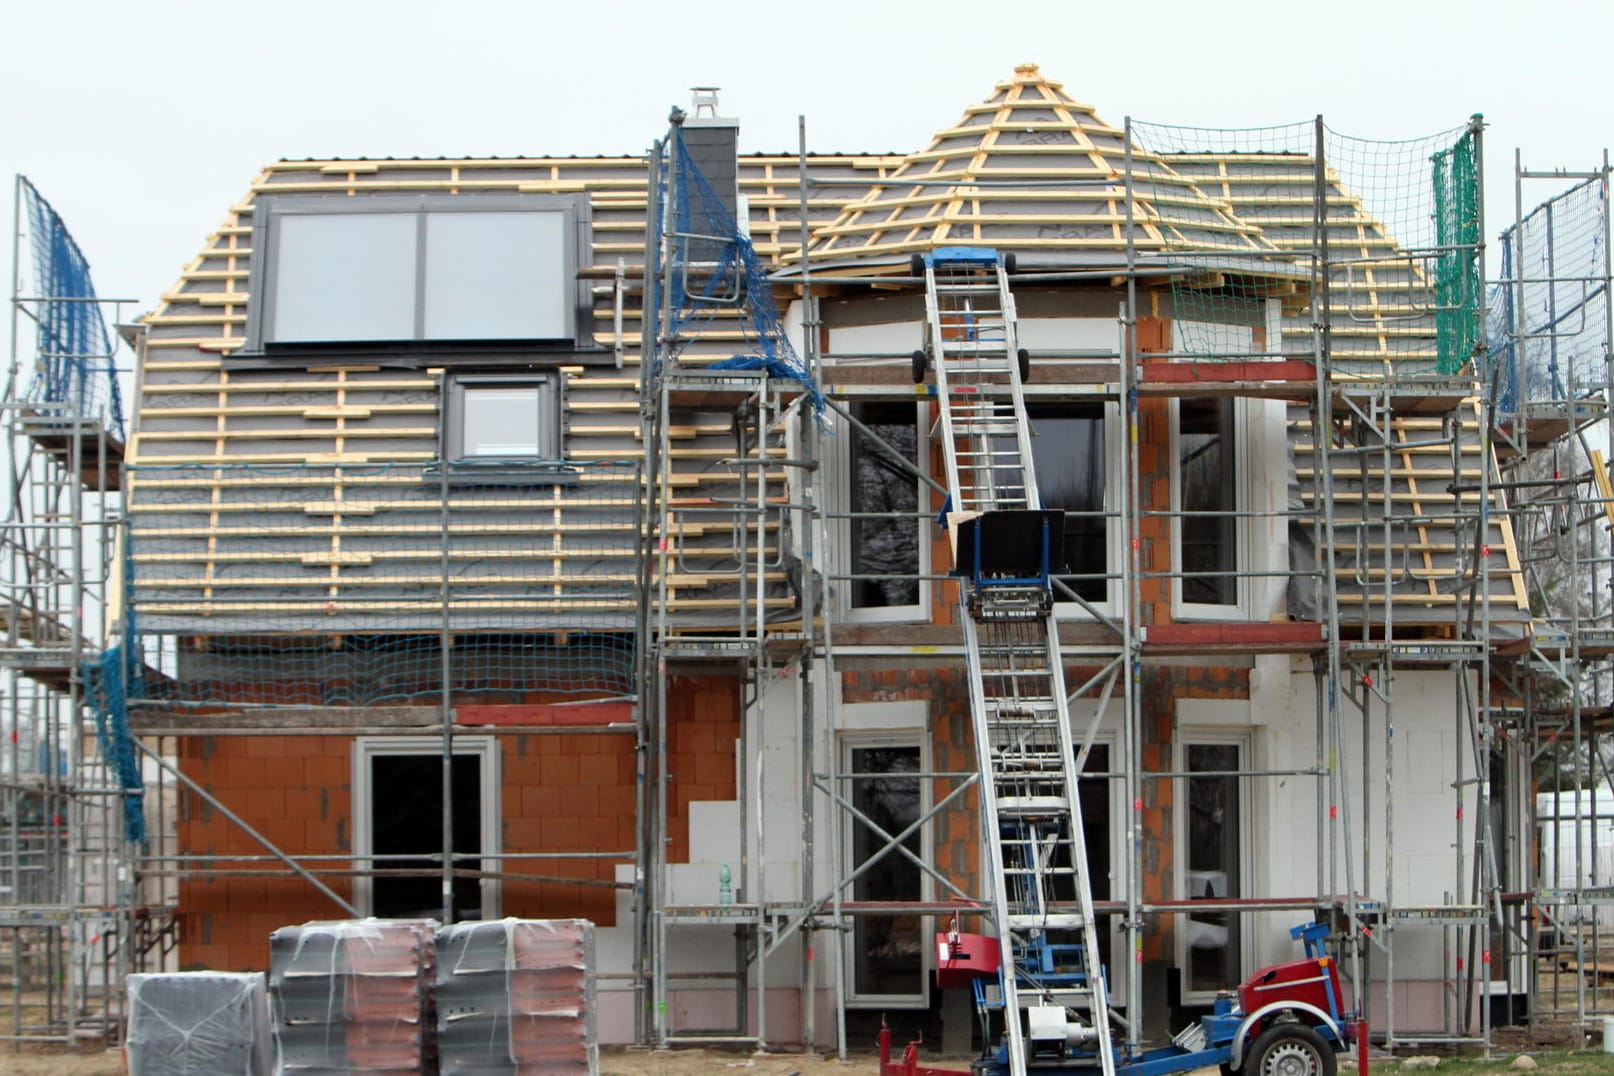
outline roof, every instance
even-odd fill
[[[1129,156],[1125,132],[1102,120],[1091,106],[1076,101],[1034,64],[1022,64],[983,101],[967,108],[961,120],[937,132],[927,148],[907,155],[889,177],[847,206],[834,221],[816,228],[810,254],[814,266],[852,264],[863,270],[907,264],[910,254],[939,246],[978,245],[1019,252],[1065,251],[1079,261],[1097,251],[1112,256],[1126,250],[1128,157],[1133,181],[1134,248],[1140,252],[1211,251],[1232,255],[1271,255],[1276,252],[1255,227],[1236,216],[1225,200],[1209,196],[1160,156],[1133,146]],[[787,254],[785,262],[799,261],[799,255]]]

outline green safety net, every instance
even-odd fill
[[[1317,358],[1320,339],[1336,376],[1370,379],[1456,374],[1472,357],[1479,330],[1480,281],[1476,135],[1466,126],[1411,140],[1383,141],[1351,137],[1311,122],[1245,129],[1206,129],[1134,121],[1130,125],[1133,153],[1125,181],[1133,194],[1126,225],[1138,266],[1165,280],[1160,301],[1174,326],[1168,354],[1206,362]]]
[[[1476,169],[1476,136],[1468,131],[1449,149],[1433,155],[1432,177],[1437,248],[1435,260],[1435,317],[1439,373],[1455,374],[1472,358],[1480,338],[1479,312],[1483,290],[1477,252],[1480,236],[1479,187]]]

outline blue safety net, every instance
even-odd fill
[[[87,696],[99,746],[121,793],[125,840],[142,844],[148,837],[144,808],[144,785],[140,762],[128,722],[128,702],[133,653],[127,640],[108,648],[84,667]]]
[[[796,381],[804,387],[816,410],[822,411],[823,399],[808,369],[791,344],[762,263],[751,240],[716,193],[686,147],[681,127],[675,127],[661,162],[659,179],[671,225],[666,253],[670,285],[658,299],[666,307],[666,346],[658,360],[676,359],[691,342],[716,329],[726,330],[725,340],[738,328],[742,339],[733,355],[705,364],[714,369],[764,369],[773,377]]]
[[[35,314],[36,360],[26,399],[46,412],[98,420],[111,432],[121,434],[125,418],[114,364],[115,347],[92,282],[89,264],[58,214],[25,177],[18,177],[34,272],[25,307]]]

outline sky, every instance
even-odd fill
[[[285,157],[638,154],[664,131],[669,106],[688,104],[690,85],[721,86],[722,111],[741,120],[741,151],[795,151],[799,116],[804,116],[811,151],[915,151],[1026,61],[1114,125],[1126,118],[1211,127],[1257,126],[1323,117],[1335,131],[1393,141],[1459,126],[1475,111],[1486,115],[1487,231],[1491,239],[1513,217],[1515,148],[1530,169],[1596,168],[1614,137],[1614,93],[1606,76],[1614,46],[1614,3],[1604,0],[1350,1],[1324,5],[1285,0],[1091,2],[1027,0],[800,0],[790,3],[509,0],[277,0],[257,5],[218,0],[14,0],[0,17],[0,176],[25,173],[62,216],[88,258],[101,296],[131,299],[124,320],[153,308],[264,164]],[[1526,208],[1557,192],[1559,184],[1528,184]]]

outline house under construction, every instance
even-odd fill
[[[136,355],[127,433],[100,304],[56,216],[19,180],[14,341],[6,414],[14,472],[5,530],[0,914],[12,1037],[63,1040],[116,1031],[122,974],[152,968],[262,970],[277,926],[346,916],[585,917],[597,924],[601,1040],[847,1049],[879,1022],[968,1032],[968,993],[936,988],[934,935],[956,925],[1024,950],[1026,934],[1059,933],[1105,980],[1126,1043],[1159,1042],[1254,968],[1290,957],[1294,924],[1324,921],[1376,1039],[1490,1043],[1493,1026],[1614,1013],[1598,967],[1614,937],[1614,846],[1596,842],[1614,656],[1607,409],[1611,323],[1607,166],[1539,174],[1514,161],[1515,219],[1485,221],[1481,118],[1406,143],[1361,140],[1316,121],[1247,131],[1111,122],[1027,64],[906,156],[736,153],[736,127],[705,89],[645,155],[280,161],[262,171],[155,310],[124,330]],[[990,522],[1001,509],[1041,514],[1044,607],[997,616],[979,583],[1018,538]],[[1016,795],[1004,760],[1039,736],[1035,765],[1066,774],[1059,794]],[[1537,828],[1541,793],[1570,827]]]

